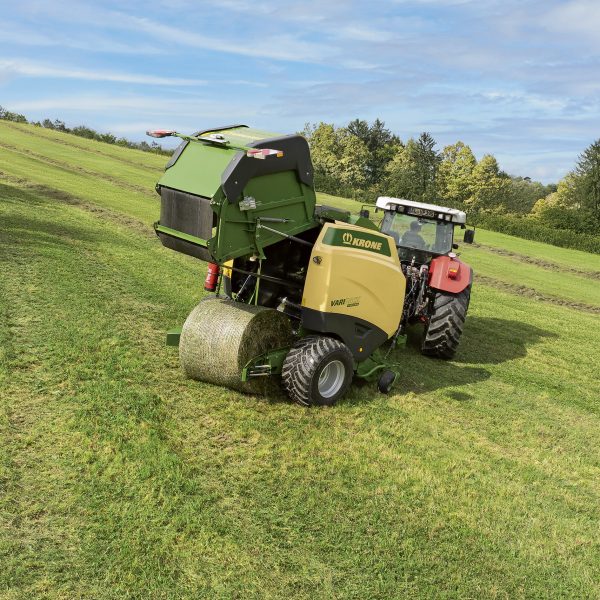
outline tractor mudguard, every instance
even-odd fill
[[[449,256],[440,256],[433,259],[430,264],[429,273],[429,287],[438,290],[455,294],[460,293],[471,284],[473,275],[471,267],[467,264],[462,262],[455,257]]]

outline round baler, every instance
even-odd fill
[[[303,405],[330,405],[347,392],[354,376],[377,381],[381,392],[389,392],[397,376],[386,356],[404,334],[407,324],[419,318],[428,320],[422,352],[447,358],[455,351],[457,309],[450,301],[452,317],[443,316],[449,303],[439,299],[446,291],[444,277],[455,268],[456,258],[448,253],[436,254],[427,268],[427,283],[415,298],[414,269],[422,269],[423,263],[405,261],[393,226],[380,230],[362,210],[359,216],[331,207],[316,205],[312,165],[307,141],[299,135],[278,136],[239,125],[200,131],[190,136],[164,130],[147,132],[155,137],[177,136],[182,139],[155,188],[161,197],[161,216],[154,228],[164,246],[208,262],[205,290],[214,294],[199,301],[180,330],[169,331],[166,343],[179,346],[181,365],[186,376],[250,393],[269,393],[280,380],[289,397]],[[386,216],[399,209],[380,206],[385,213],[383,224],[394,223]],[[459,280],[464,281],[468,267],[464,265]],[[451,261],[451,266],[434,262],[438,259]]]

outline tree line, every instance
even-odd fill
[[[129,148],[166,155],[170,155],[173,151],[165,149],[159,144],[153,141],[149,145],[146,141],[134,142],[123,137],[118,137],[110,133],[102,133],[84,125],[80,125],[70,128],[62,121],[57,119],[53,120],[47,118],[41,121],[29,121],[24,115],[9,111],[0,105],[0,120],[4,120],[19,123],[29,124],[47,129],[63,132],[85,138]]]
[[[321,191],[355,198],[363,201],[385,195],[444,205],[465,210],[472,223],[559,245],[580,247],[592,251],[600,251],[600,160],[600,140],[596,141],[580,155],[574,169],[557,184],[545,185],[528,177],[510,175],[501,170],[495,157],[488,153],[478,160],[469,146],[460,140],[439,150],[434,139],[427,131],[404,142],[378,119],[371,123],[356,118],[341,128],[327,123],[307,124],[302,132],[309,142],[314,166],[316,187]]]
[[[439,150],[433,137],[427,131],[404,142],[378,119],[371,123],[355,118],[342,128],[329,123],[307,124],[302,132],[310,144],[315,176],[315,186],[319,191],[354,198],[363,202],[385,195],[440,204],[465,210],[471,223],[528,238],[600,253],[600,138],[579,155],[576,166],[557,184],[545,185],[530,178],[510,175],[501,170],[495,157],[488,153],[478,160],[469,146],[460,140]],[[154,142],[134,142],[110,133],[102,133],[84,125],[69,128],[60,120],[29,121],[24,115],[9,111],[0,106],[0,119],[33,125],[111,144],[167,155],[173,153]]]

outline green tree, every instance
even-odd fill
[[[369,153],[368,159],[366,165],[366,183],[370,185],[378,185],[384,176],[386,165],[391,161],[397,149],[401,144],[400,138],[385,127],[385,123],[378,118],[370,125],[366,120],[355,119],[348,124],[346,128],[349,133],[359,138],[365,145]]]
[[[545,224],[553,227],[598,235],[600,228],[600,139],[593,143],[579,156],[575,169],[559,182],[556,192],[550,194],[536,203],[532,211],[533,215]]]
[[[416,159],[418,183],[421,198],[425,201],[434,201],[436,197],[436,179],[440,158],[439,154],[435,149],[436,142],[432,136],[427,132],[422,132],[416,143]]]
[[[593,143],[579,156],[575,171],[575,176],[577,177],[576,192],[579,197],[582,209],[600,223],[600,138]]]
[[[471,196],[471,185],[472,175],[477,163],[476,159],[470,147],[459,141],[454,144],[446,146],[442,152],[437,177],[437,193],[444,203],[452,207],[463,208]]]
[[[9,111],[1,106],[0,107],[0,119],[20,123],[28,123],[27,119],[24,115],[17,113]]]
[[[311,150],[311,154],[314,170],[314,175],[315,185],[319,190],[327,192],[334,192],[336,188],[340,186],[339,177],[339,172],[338,157],[340,153],[338,145],[338,137],[334,125],[321,122],[317,125],[306,124],[303,134],[309,143]]]
[[[505,201],[504,206],[507,212],[518,214],[526,214],[530,213],[537,201],[546,197],[556,189],[552,186],[546,186],[537,181],[533,181],[528,178],[518,177],[510,177],[509,187]]]
[[[501,210],[505,204],[510,184],[507,176],[501,173],[496,158],[488,154],[483,156],[474,168],[472,172],[470,186],[471,195],[466,202],[467,207],[474,212],[486,211],[487,212]]]
[[[341,184],[352,192],[364,189],[366,187],[368,179],[368,166],[370,154],[368,149],[364,142],[358,137],[350,133],[347,129],[338,130],[337,142],[340,153],[340,157],[338,163],[338,171],[337,175]]]
[[[391,196],[416,200],[420,199],[418,183],[418,178],[416,162],[416,149],[415,151],[416,142],[411,138],[404,147],[398,148],[392,160],[387,164],[384,188],[386,194]]]
[[[419,201],[433,201],[435,197],[435,188],[437,169],[439,157],[434,148],[435,142],[429,133],[424,133],[416,140],[411,138],[404,147],[398,147],[393,158],[386,166],[385,192],[391,195]]]
[[[556,192],[551,193],[536,202],[530,214],[546,225],[559,229],[568,229],[581,233],[598,234],[599,223],[592,211],[588,210],[582,205],[581,178],[573,171],[564,177],[558,184]]]

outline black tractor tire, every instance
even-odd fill
[[[347,346],[340,341],[332,337],[311,335],[301,339],[292,346],[284,361],[282,371],[282,384],[287,393],[292,400],[304,406],[318,405],[325,406],[331,406],[346,393],[352,381],[354,366],[353,356]]]
[[[436,292],[433,301],[433,307],[423,335],[421,350],[423,355],[439,358],[450,359],[454,357],[459,344],[465,321],[470,299],[471,285],[457,295],[446,292]]]

